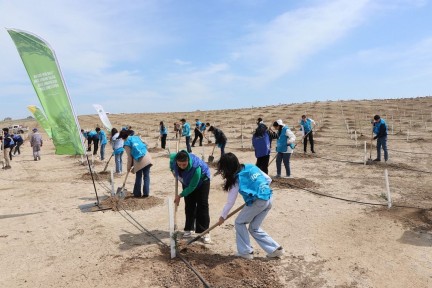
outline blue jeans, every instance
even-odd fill
[[[123,152],[122,152],[119,154],[114,155],[115,159],[116,173],[122,173],[122,158]]]
[[[278,152],[277,154],[276,161],[277,175],[281,176],[281,166],[283,160],[286,172],[286,176],[290,176],[290,159],[291,153],[284,153]]]
[[[185,136],[186,142],[187,152],[191,153],[192,151],[190,143],[190,136]]]
[[[384,160],[387,161],[388,159],[387,141],[387,136],[384,137],[378,138],[377,139],[377,159],[380,160],[381,158],[381,147],[383,148],[384,152]]]
[[[105,154],[105,148],[106,144],[101,144],[100,153],[101,160],[104,160]]]
[[[238,253],[243,255],[253,252],[253,249],[250,242],[249,233],[266,253],[273,253],[274,251],[281,246],[275,241],[263,230],[260,227],[264,219],[272,207],[272,197],[268,200],[263,200],[259,199],[255,200],[251,206],[245,206],[240,212],[235,221],[236,237],[237,247]],[[250,224],[247,229],[246,224]]]
[[[147,165],[147,166],[136,172],[136,177],[134,186],[133,193],[135,197],[148,196],[149,196],[150,182],[150,169],[151,165]],[[143,195],[141,195],[141,189],[142,181],[144,181],[143,186]]]

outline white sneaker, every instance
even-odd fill
[[[236,256],[249,260],[253,260],[254,256],[253,257],[253,252],[249,253],[251,254],[242,254],[236,253]]]
[[[285,252],[283,248],[281,246],[274,251],[273,252],[266,255],[267,258],[281,258]]]
[[[212,243],[211,242],[211,238],[209,233],[206,234],[201,238],[203,243],[206,244]]]
[[[184,231],[183,236],[181,237],[186,238],[191,238],[192,236],[192,231]]]

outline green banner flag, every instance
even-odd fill
[[[7,30],[15,44],[38,97],[49,124],[51,128],[53,143],[56,149],[56,154],[65,155],[84,155],[85,151],[78,121],[75,113],[62,76],[55,54],[48,43],[37,36],[25,31],[14,29],[7,29]]]
[[[51,128],[50,124],[49,124],[47,119],[43,112],[36,106],[35,105],[31,105],[27,107],[29,111],[33,114],[38,123],[40,124],[47,134],[50,139],[52,139],[52,135]]]

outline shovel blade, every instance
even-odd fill
[[[214,160],[214,156],[209,156],[208,161],[210,163],[212,163]]]

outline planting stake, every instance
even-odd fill
[[[388,209],[390,209],[392,205],[390,189],[388,175],[388,170],[386,169],[385,168],[384,172],[386,184],[387,195],[388,205]]]

